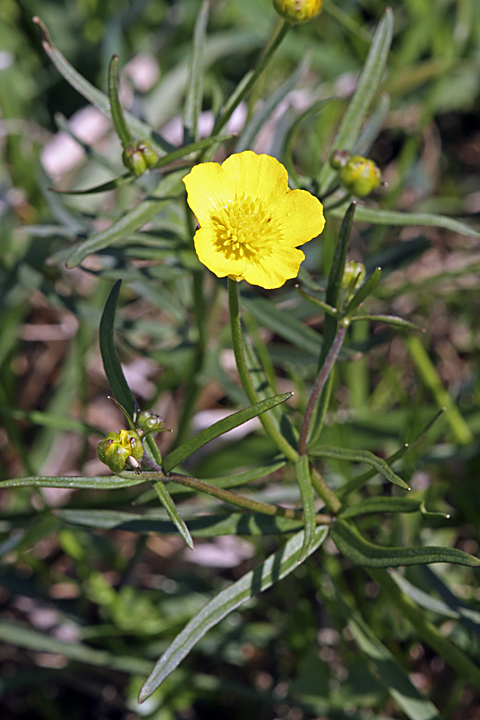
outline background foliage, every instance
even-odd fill
[[[0,6],[1,203],[0,444],[2,480],[40,475],[92,477],[95,490],[36,486],[1,489],[1,717],[62,718],[247,718],[474,718],[480,713],[478,571],[465,566],[445,564],[385,570],[369,566],[361,545],[353,557],[341,557],[330,538],[307,562],[207,633],[180,667],[139,707],[136,698],[154,663],[198,610],[283,545],[275,533],[299,528],[275,523],[243,525],[245,516],[227,513],[220,501],[177,487],[174,498],[194,537],[196,550],[190,552],[147,487],[96,478],[105,472],[94,451],[103,434],[126,424],[108,396],[97,331],[114,280],[124,279],[116,313],[116,345],[129,386],[141,406],[160,411],[172,433],[162,433],[158,443],[162,454],[248,403],[234,370],[225,285],[204,274],[191,248],[193,226],[181,198],[150,217],[150,225],[82,260],[81,268],[64,265],[71,246],[105,230],[109,224],[156,190],[155,172],[107,193],[65,197],[49,190],[93,187],[123,173],[120,143],[109,122],[64,80],[42,48],[40,29],[30,18],[39,14],[59,50],[89,83],[105,92],[111,55],[119,55],[122,105],[176,146],[182,143],[185,98],[192,102],[189,65],[199,2],[5,1]],[[443,222],[409,225],[375,224],[358,208],[348,255],[365,263],[368,274],[381,265],[384,277],[365,306],[368,313],[400,316],[426,329],[423,336],[374,321],[354,324],[336,370],[322,447],[369,451],[385,459],[410,443],[393,468],[413,489],[407,498],[418,512],[362,514],[356,525],[371,543],[392,547],[439,546],[478,554],[480,385],[478,369],[480,248],[476,231],[480,206],[480,8],[474,0],[393,2],[394,32],[387,68],[360,137],[363,149],[380,165],[388,185],[366,201],[368,208],[454,215],[473,230]],[[325,178],[324,162],[385,9],[380,1],[327,2],[319,19],[290,31],[234,121],[238,136],[223,143],[218,157],[250,147],[283,158],[290,142],[298,178]],[[292,283],[274,294],[242,287],[244,322],[274,393],[296,392],[289,404],[291,422],[298,425],[315,375],[324,324],[324,312],[299,296]],[[211,2],[205,55],[204,95],[199,127],[208,136],[214,115],[257,60],[278,20],[269,1]],[[300,502],[295,478],[257,422],[197,450],[182,467],[199,479],[246,473],[241,491],[254,500],[273,503]],[[320,461],[328,485],[359,503],[406,498],[378,474],[361,491],[364,466],[331,454]],[[326,288],[344,210],[332,210],[320,242],[308,244],[301,287],[313,295],[317,284]],[[222,511],[224,524],[204,529],[203,513]],[[289,137],[291,124],[318,100],[320,113],[309,113]]]

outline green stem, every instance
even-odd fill
[[[310,396],[304,416],[300,433],[298,449],[301,456],[307,453],[307,439],[317,403],[336,360],[341,349],[345,336],[349,324],[342,320],[339,326],[331,347],[319,374],[317,380]]]
[[[469,659],[467,655],[441,634],[437,628],[430,622],[426,620],[423,613],[411,599],[405,595],[390,576],[386,570],[367,568],[368,572],[376,583],[389,595],[395,606],[409,621],[415,628],[421,637],[449,664],[454,668],[461,678],[472,684],[476,689],[480,691],[480,669]]]
[[[238,106],[247,96],[272,59],[275,52],[287,34],[291,26],[285,21],[283,21],[265,49],[256,68],[241,81],[240,85],[227,103],[215,124],[211,135],[216,135],[225,127],[234,111]]]
[[[252,383],[246,362],[240,318],[238,282],[228,278],[228,289],[232,342],[237,368],[242,385],[249,400],[253,404],[259,402],[259,398]],[[266,432],[285,456],[290,462],[295,462],[298,458],[298,454],[295,449],[291,446],[272,421],[267,413],[263,413],[259,418]]]

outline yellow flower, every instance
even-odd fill
[[[283,165],[270,155],[258,155],[250,150],[231,156],[221,164],[210,162],[196,165],[183,180],[186,186],[188,203],[197,218],[199,226],[194,238],[195,249],[200,261],[218,277],[228,277],[238,281],[243,279],[252,284],[268,289],[279,288],[288,279],[296,277],[305,255],[296,248],[314,238],[322,232],[325,222],[321,202],[305,190],[289,190],[287,172]]]

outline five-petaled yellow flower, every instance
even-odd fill
[[[305,255],[297,247],[314,238],[322,232],[325,223],[322,205],[318,199],[305,190],[289,190],[287,170],[272,156],[246,151],[231,156],[221,164],[209,162],[196,165],[183,180],[186,186],[188,203],[197,218],[199,226],[194,237],[195,250],[200,261],[219,277],[227,276],[237,281],[244,279],[249,283],[268,289],[279,288],[288,279],[296,277]]]

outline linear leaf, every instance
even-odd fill
[[[42,44],[45,51],[59,72],[69,84],[91,103],[107,116],[111,116],[109,100],[107,96],[95,87],[76,71],[52,42],[45,24],[37,16],[32,19],[39,26],[42,32]],[[140,138],[149,140],[153,146],[161,152],[172,150],[173,146],[156,132],[151,129],[149,125],[139,120],[125,111],[124,115],[131,131]]]
[[[213,537],[230,535],[253,536],[273,535],[300,531],[304,525],[303,520],[274,516],[270,516],[260,513],[223,512],[206,515],[195,515],[183,517],[193,538]],[[160,510],[150,510],[142,514],[112,510],[89,510],[59,509],[54,511],[55,516],[65,522],[86,527],[109,529],[119,529],[137,533],[155,534],[169,536],[178,535],[178,531],[166,517],[164,512]]]
[[[420,512],[422,501],[411,498],[387,497],[370,497],[370,498],[351,504],[340,511],[339,517],[348,518],[366,514],[385,512],[395,513],[400,512],[410,513],[415,512]]]
[[[197,122],[202,106],[206,35],[210,3],[209,0],[204,0],[200,7],[195,24],[192,43],[192,49],[189,64],[189,77],[187,86],[183,118],[184,137],[183,138],[184,144],[197,140],[198,134]]]
[[[194,544],[188,528],[184,520],[180,515],[167,489],[162,481],[159,480],[154,483],[154,488],[161,502],[168,514],[170,519],[190,549],[194,550]]]
[[[359,136],[360,130],[371,103],[378,91],[384,75],[393,33],[393,13],[389,7],[381,20],[373,37],[370,49],[363,69],[360,75],[355,92],[349,104],[332,145],[331,152],[337,149],[344,150],[352,150]],[[335,176],[335,172],[326,162],[319,175],[318,180],[320,188],[320,195],[324,192]]]
[[[185,169],[180,169],[170,173],[160,181],[157,187],[150,195],[126,213],[105,230],[89,238],[74,248],[67,257],[67,266],[72,268],[80,264],[87,255],[97,252],[111,245],[136,231],[155,218],[158,213],[181,193],[183,187],[181,180],[185,173]]]
[[[133,138],[127,126],[119,97],[118,84],[118,56],[113,55],[110,61],[108,72],[108,94],[112,119],[117,134],[124,148],[128,146],[133,142]]]
[[[351,322],[358,321],[377,321],[386,323],[402,329],[411,330],[424,333],[425,329],[414,323],[399,317],[395,316],[379,314],[380,315],[372,315],[366,314],[364,315],[359,315],[351,317]]]
[[[180,633],[157,663],[153,671],[144,684],[138,700],[142,702],[151,695],[190,652],[199,640],[225,617],[256,595],[290,574],[297,566],[304,540],[304,534],[301,530],[261,564],[217,595],[201,609]],[[310,555],[323,543],[328,533],[326,527],[317,527],[315,541],[310,550]]]
[[[274,110],[290,91],[296,86],[298,82],[307,70],[311,59],[307,57],[302,60],[294,71],[280,87],[266,99],[260,109],[247,124],[235,146],[235,152],[241,152],[250,148],[257,135],[260,131]]]
[[[350,317],[355,311],[373,291],[381,280],[382,270],[380,267],[376,267],[375,269],[365,282],[358,290],[348,304],[345,313],[347,317]]]
[[[301,496],[304,516],[305,520],[304,541],[299,558],[299,564],[308,556],[310,547],[315,541],[316,519],[315,498],[310,473],[308,455],[301,455],[295,464],[295,473]]]
[[[78,643],[62,640],[49,636],[44,632],[40,632],[8,620],[0,623],[0,639],[6,643],[42,652],[62,655],[74,661],[100,667],[106,667],[130,674],[143,674],[150,671],[152,665],[150,661],[133,656],[124,656],[97,649]]]
[[[133,472],[128,473],[129,477],[107,476],[94,476],[90,477],[80,476],[35,476],[11,479],[0,482],[0,489],[11,487],[48,487],[74,489],[113,489],[124,488],[147,482],[141,475]]]
[[[374,544],[364,538],[355,526],[338,517],[336,524],[332,525],[331,536],[339,551],[356,564],[364,567],[383,568],[442,562],[447,562],[474,567],[480,567],[480,560],[467,553],[457,549],[432,546],[428,547],[385,547]]]
[[[480,237],[480,232],[467,224],[450,217],[436,214],[384,210],[369,207],[359,204],[356,213],[356,220],[359,222],[366,222],[378,225],[411,226],[412,225],[438,227],[472,237]],[[328,211],[335,217],[343,217],[346,205]]]
[[[357,612],[350,605],[340,593],[336,592],[335,599],[336,605],[344,617],[360,650],[364,653],[373,666],[392,697],[411,720],[442,720],[436,708],[410,681],[407,674],[387,648],[380,641]]]
[[[404,489],[409,490],[409,486],[395,473],[385,461],[369,451],[321,446],[317,445],[309,449],[309,455],[315,457],[325,457],[352,462],[359,462],[368,464],[373,467],[390,482]]]
[[[133,417],[136,402],[131,392],[126,380],[115,348],[114,337],[115,313],[122,281],[118,280],[113,287],[106,302],[102,316],[99,329],[99,339],[101,355],[105,373],[113,394],[116,399],[125,409],[130,417]]]
[[[249,420],[284,402],[291,397],[293,393],[289,392],[283,394],[274,396],[266,400],[256,403],[250,407],[232,414],[193,436],[187,441],[171,452],[163,459],[163,469],[165,473],[169,472],[194,452],[215,438],[243,424]]]

